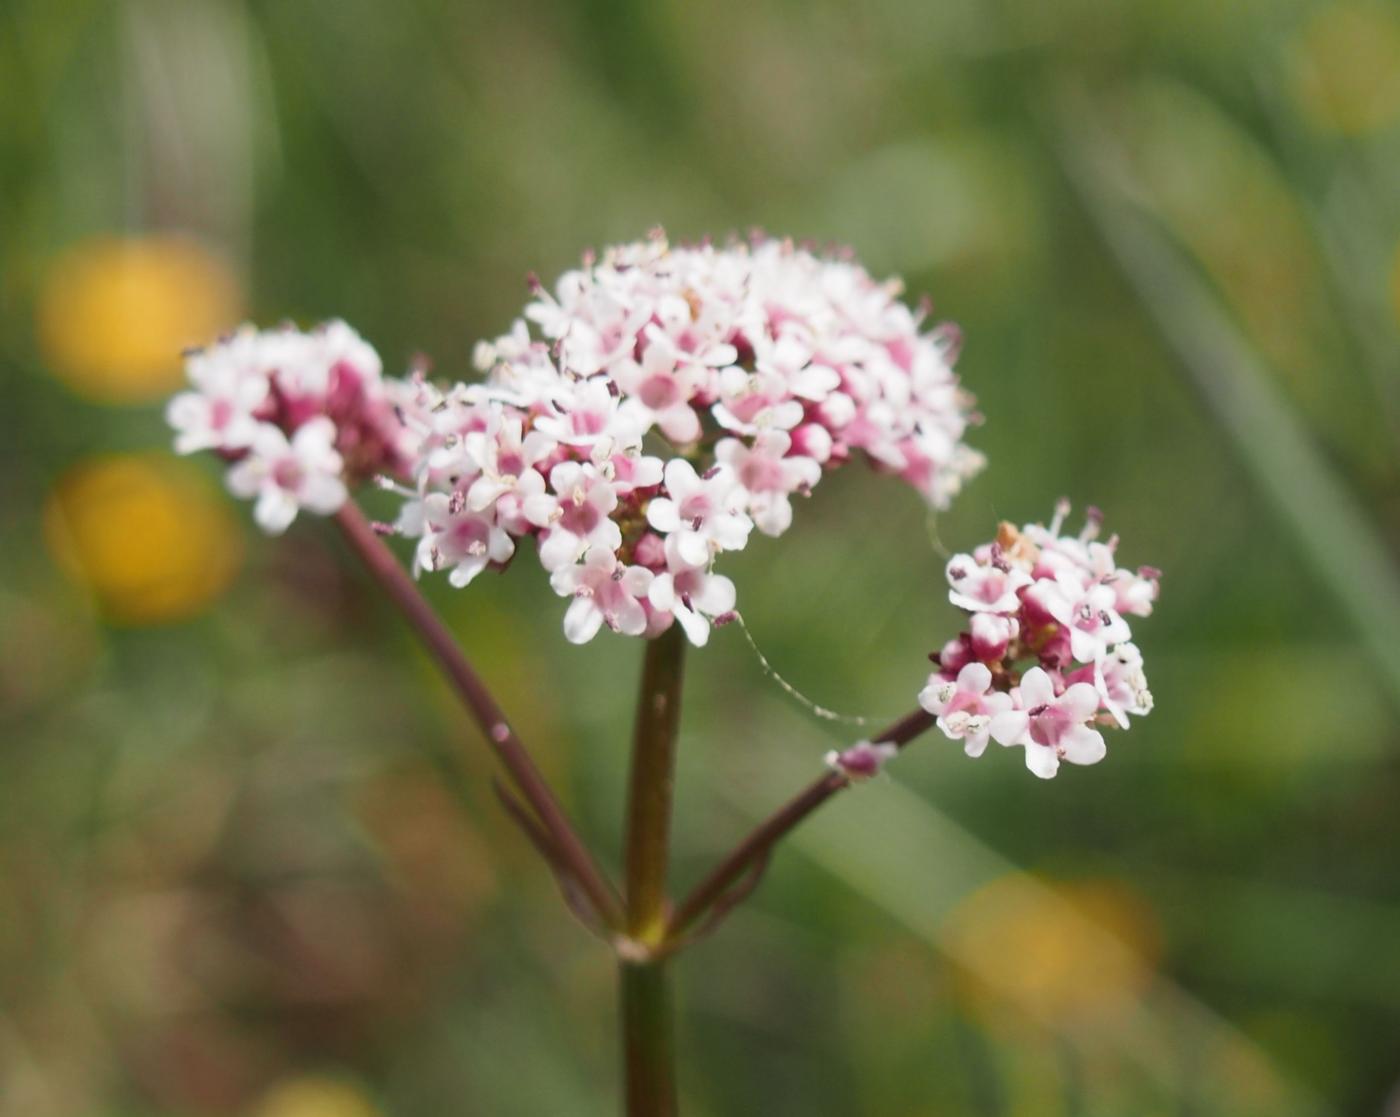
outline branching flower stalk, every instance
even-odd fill
[[[397,560],[356,507],[348,502],[336,514],[337,522],[352,550],[402,613],[453,686],[531,812],[525,820],[537,826],[538,842],[565,890],[576,889],[586,897],[591,916],[601,927],[618,932],[624,926],[624,911],[616,888],[607,880],[502,711],[456,641]]]
[[[1102,538],[1096,509],[1078,535],[1063,534],[1068,505],[1062,502],[1049,525],[1001,525],[994,540],[948,561],[949,600],[967,614],[967,629],[942,645],[913,712],[871,738],[826,754],[826,771],[760,823],[674,905],[668,883],[674,777],[686,646],[706,646],[713,628],[736,617],[737,587],[716,568],[723,555],[790,527],[794,499],[808,496],[824,475],[857,456],[911,484],[931,507],[944,508],[984,461],[961,440],[978,417],[952,371],[959,334],[900,301],[897,281],[878,283],[847,256],[820,254],[767,238],[673,248],[659,235],[588,258],[549,292],[533,281],[533,299],[508,334],[476,348],[481,381],[438,385],[421,374],[385,378],[377,353],[343,322],[310,331],[244,329],[188,356],[190,386],[167,409],[180,453],[211,449],[228,463],[228,489],[255,502],[254,517],[268,533],[284,532],[302,511],[334,517],[349,547],[435,659],[497,757],[505,777],[495,785],[503,806],[550,867],[572,912],[611,946],[618,963],[626,1114],[659,1117],[678,1112],[669,967],[674,955],[713,930],[757,887],[779,841],[836,794],[876,774],[904,747],[933,726],[978,757],[990,741],[1022,749],[1028,769],[1048,779],[1062,763],[1094,764],[1107,752],[1103,733],[1150,711],[1152,700],[1126,617],[1150,615],[1159,590],[1156,570],[1119,568],[1116,537]],[[455,588],[508,565],[527,538],[567,606],[562,625],[570,643],[589,643],[602,628],[645,639],[630,769],[621,890],[607,877],[469,659],[417,586],[420,575],[442,570]],[[370,525],[349,497],[371,480],[401,497],[394,523]],[[411,573],[384,541],[385,534],[413,541]]]

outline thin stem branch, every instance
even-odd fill
[[[438,663],[481,730],[523,799],[529,804],[560,859],[607,927],[620,928],[624,921],[621,900],[582,841],[506,717],[452,635],[411,578],[354,504],[348,502],[336,515],[336,520],[348,543],[381,587],[385,590]]]
[[[658,637],[647,641],[635,723],[625,845],[627,924],[629,935],[640,944],[656,945],[664,935],[667,914],[666,877],[668,867],[677,729],[679,724],[685,639],[679,623]]]
[[[768,856],[772,846],[830,798],[850,785],[851,780],[840,772],[832,771],[815,780],[750,832],[681,902],[670,919],[667,931],[667,938],[681,934],[723,897],[759,860]],[[934,716],[919,708],[871,738],[876,743],[892,743],[901,748],[933,725]]]

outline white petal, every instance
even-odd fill
[[[699,417],[689,405],[681,404],[669,409],[660,416],[658,425],[667,438],[677,445],[684,445],[698,440],[702,432],[702,426]]]
[[[1085,726],[1076,726],[1064,733],[1059,741],[1066,760],[1078,765],[1091,765],[1103,759],[1106,754],[1106,745],[1100,733]]]
[[[499,479],[485,475],[481,475],[471,484],[467,498],[467,506],[471,511],[478,512],[485,510],[501,496],[509,487]]]
[[[712,516],[706,524],[711,538],[722,550],[729,551],[741,550],[746,546],[749,534],[754,525],[748,517],[741,514],[729,513],[722,513]]]
[[[704,647],[709,639],[710,623],[702,616],[698,612],[682,608],[677,608],[674,613],[675,618],[681,625],[690,642],[697,647]]]
[[[257,495],[261,487],[264,471],[261,463],[256,458],[248,457],[234,465],[226,474],[226,485],[233,495],[242,499],[250,499]]]
[[[963,739],[965,755],[974,758],[980,757],[986,749],[989,739],[986,733],[966,735]]]
[[[575,644],[587,643],[595,636],[603,622],[603,616],[591,598],[578,597],[573,600],[566,612],[563,625],[566,639]]]
[[[268,486],[263,488],[257,501],[254,513],[255,519],[265,532],[275,535],[283,533],[296,517],[299,505],[290,493],[276,486]]]
[[[951,699],[956,690],[955,684],[935,674],[930,676],[928,682],[918,695],[918,701],[921,707],[931,714],[941,715],[947,704]]]
[[[583,473],[583,466],[577,462],[565,461],[556,465],[550,473],[549,479],[551,487],[556,493],[562,493],[578,484]]]
[[[1047,673],[1041,667],[1035,667],[1026,672],[1020,684],[1021,696],[1021,705],[1026,709],[1030,709],[1053,702],[1055,698],[1053,685]]]
[[[654,579],[648,591],[648,597],[652,605],[657,609],[664,612],[672,611],[676,604],[676,598],[674,592],[674,581],[670,573],[663,573]]]
[[[449,573],[448,580],[451,585],[456,588],[463,588],[470,584],[486,567],[488,563],[487,556],[471,556],[457,563]]]
[[[572,564],[578,560],[581,548],[578,538],[571,533],[559,529],[548,533],[543,537],[538,548],[538,555],[541,565],[547,570],[553,571]]]
[[[560,596],[573,596],[580,585],[580,567],[574,566],[564,566],[552,571],[550,578],[550,586]]]
[[[1072,628],[1070,632],[1071,638],[1071,650],[1076,660],[1087,663],[1095,660],[1105,651],[1105,645],[1101,636],[1089,633],[1077,628]]]
[[[602,548],[612,552],[618,551],[622,544],[621,530],[616,522],[610,519],[605,519],[596,526],[588,538],[589,545],[595,549]]]
[[[705,536],[695,531],[681,531],[676,534],[676,552],[685,564],[693,568],[703,567],[709,562],[710,556],[709,544]]]
[[[752,517],[755,524],[762,533],[774,537],[782,535],[791,525],[793,514],[789,500],[781,494],[764,494],[762,500],[757,500],[751,508]]]
[[[1034,774],[1043,779],[1053,778],[1058,770],[1059,760],[1054,748],[1034,744],[1027,744],[1025,751],[1027,768]]]
[[[1057,704],[1072,720],[1080,722],[1086,721],[1098,712],[1100,704],[1098,691],[1090,684],[1081,682],[1071,685],[1060,698]]]
[[[613,619],[618,631],[626,635],[640,635],[645,631],[647,622],[645,610],[639,602],[634,599],[628,598],[620,604]]]
[[[488,556],[492,562],[503,563],[513,555],[515,548],[514,542],[504,530],[499,528],[493,528],[490,533],[488,547]]]
[[[548,527],[559,508],[558,500],[554,497],[543,493],[537,493],[526,498],[522,503],[521,509],[522,513],[528,521],[538,527]]]
[[[322,458],[333,447],[337,431],[334,422],[325,416],[316,416],[309,420],[296,430],[291,439],[291,444],[299,457]]]
[[[979,695],[985,693],[992,681],[991,671],[983,664],[979,662],[973,662],[964,666],[957,676],[957,690]]]
[[[655,498],[650,502],[647,512],[647,519],[651,526],[660,532],[666,533],[674,531],[680,526],[680,519],[676,503],[669,498]]]
[[[1029,719],[1025,711],[1011,710],[995,715],[989,726],[989,735],[1004,746],[1012,746],[1028,741]]]
[[[644,567],[638,566],[629,566],[624,572],[621,582],[624,589],[635,597],[646,596],[655,578],[653,572]]]
[[[338,510],[349,499],[346,487],[339,477],[320,474],[313,474],[304,480],[298,495],[301,505],[311,511],[321,515],[328,515]]]
[[[706,577],[698,593],[692,595],[691,600],[694,607],[709,616],[715,616],[733,610],[736,600],[736,590],[732,580],[722,575],[713,574]]]

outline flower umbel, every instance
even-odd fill
[[[794,502],[859,450],[877,469],[904,477],[935,507],[944,508],[983,459],[962,443],[973,405],[952,374],[953,331],[924,325],[924,313],[899,302],[897,282],[878,282],[849,260],[820,256],[781,239],[673,247],[659,236],[615,248],[561,277],[552,294],[540,287],[511,332],[477,349],[485,383],[441,389],[419,380],[402,408],[418,442],[411,469],[415,483],[397,528],[420,539],[419,569],[452,568],[455,585],[511,553],[479,541],[469,563],[439,561],[442,516],[427,509],[461,508],[515,540],[530,534],[557,593],[575,598],[564,625],[570,641],[588,641],[605,623],[615,631],[653,637],[678,622],[693,644],[706,643],[713,618],[734,609],[734,584],[713,570],[720,555],[746,547],[753,533],[780,536],[792,523]],[[603,592],[602,573],[621,570],[630,587],[649,574],[646,593]]]

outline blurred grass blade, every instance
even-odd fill
[[[1098,1063],[1104,1060],[1143,1071],[1163,1093],[1196,1111],[1278,1116],[1327,1114],[1326,1104],[1269,1058],[1254,1042],[1181,987],[1143,962],[1122,940],[1060,894],[1017,867],[907,787],[883,779],[870,788],[842,799],[839,808],[818,812],[788,839],[812,860],[935,949],[953,959],[963,972]],[[739,807],[755,812],[779,790],[765,780],[744,788]]]
[[[1092,124],[1092,109],[1077,98],[1056,114],[1050,126],[1053,145],[1092,223],[1203,400],[1226,433],[1238,457],[1281,523],[1293,534],[1299,551],[1334,597],[1367,647],[1396,707],[1400,705],[1400,581],[1395,562],[1360,503],[1316,445],[1307,428],[1275,386],[1264,363],[1202,279],[1164,234],[1136,208],[1124,183],[1124,164],[1112,138]]]

